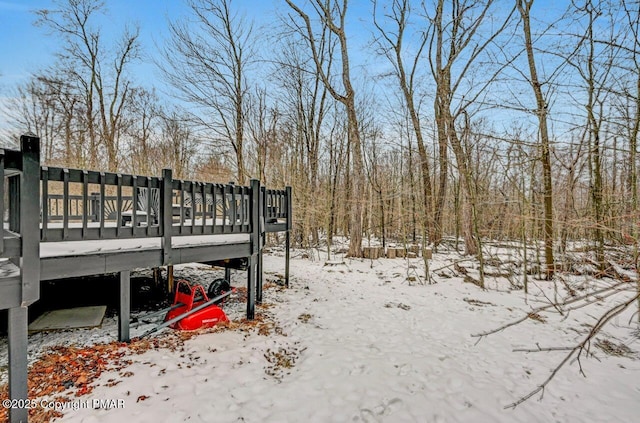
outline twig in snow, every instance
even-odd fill
[[[535,314],[559,306],[565,306],[582,301],[599,294],[607,293],[606,297],[620,292],[624,292],[624,290],[618,290],[617,287],[628,285],[628,282],[620,282],[620,283],[583,295],[583,296],[571,298],[559,304],[549,304],[534,309],[528,312],[522,317],[495,329],[480,333],[470,335],[473,337],[482,337],[497,333],[516,325],[528,319],[531,314]],[[571,308],[572,311],[582,306]],[[584,305],[591,304],[588,303]]]
[[[465,258],[467,259],[463,259],[457,260],[450,264],[436,269],[432,270],[432,272],[435,272],[446,269],[450,267],[458,265],[460,263],[476,260],[473,258]]]
[[[537,349],[532,349],[522,348],[514,349],[511,351],[516,352],[524,352],[528,353],[537,352],[541,352],[562,351],[569,351],[573,349],[573,347],[541,347],[538,342],[537,344],[536,342]]]
[[[541,289],[537,283],[533,282],[536,287],[541,292],[544,297],[549,303],[551,305],[556,309],[561,316],[564,315],[564,314],[560,307],[558,306],[556,301],[552,301],[547,295],[543,289]]]
[[[543,397],[545,388],[555,376],[562,367],[577,353],[577,359],[579,367],[579,372],[586,378],[580,359],[583,352],[589,353],[590,343],[593,338],[611,319],[624,311],[640,297],[639,293],[629,300],[614,307],[605,312],[598,321],[592,328],[583,341],[576,345],[553,370],[547,379],[535,389],[528,394],[522,397],[518,400],[504,407],[505,409],[514,408],[526,401],[541,391],[541,400]]]

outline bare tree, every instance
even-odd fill
[[[347,117],[347,134],[353,165],[354,173],[351,182],[350,199],[351,203],[350,216],[350,235],[349,256],[358,257],[362,256],[362,197],[364,193],[364,172],[361,137],[356,107],[355,91],[352,85],[347,35],[345,29],[345,21],[347,10],[348,0],[313,0],[311,3],[322,24],[337,38],[340,51],[341,64],[341,90],[339,90],[329,78],[325,70],[319,54],[319,48],[309,15],[290,0],[285,0],[302,21],[299,31],[310,47],[318,75],[333,98],[345,106]]]
[[[440,184],[435,210],[436,230],[441,234],[441,216],[446,193],[448,164],[447,149],[450,144],[455,156],[462,197],[462,227],[466,254],[477,255],[480,263],[480,285],[484,286],[483,264],[476,189],[470,151],[471,123],[470,110],[482,93],[494,82],[496,77],[508,63],[498,63],[497,67],[485,69],[482,78],[463,92],[476,64],[487,50],[489,46],[493,46],[511,21],[514,8],[491,29],[487,28],[487,18],[496,2],[489,0],[482,1],[456,0],[450,3],[441,0],[437,0],[430,20],[429,37],[430,68],[436,85],[434,108],[439,150]],[[479,36],[480,30],[485,31],[484,36]]]
[[[248,110],[249,119],[247,119],[248,130],[254,145],[256,151],[252,155],[255,159],[255,173],[259,178],[263,184],[267,184],[267,162],[269,155],[270,147],[274,147],[277,142],[277,130],[279,115],[278,109],[267,106],[267,92],[266,88],[258,88],[250,98]]]
[[[516,4],[522,20],[523,33],[525,40],[525,49],[529,66],[530,77],[529,82],[536,98],[536,115],[538,119],[538,125],[541,150],[541,160],[543,172],[544,206],[544,225],[545,257],[547,277],[552,277],[554,270],[554,256],[553,246],[554,242],[553,219],[553,190],[549,132],[547,119],[548,113],[548,106],[542,88],[542,83],[539,78],[531,31],[531,10],[534,0],[516,0]]]
[[[173,169],[173,174],[175,178],[185,179],[192,176],[193,168],[193,162],[197,146],[197,141],[190,126],[186,117],[182,116],[176,112],[172,112],[162,117],[161,130],[161,139],[158,146],[160,154],[160,158],[159,162],[165,167]]]
[[[627,190],[630,194],[628,211],[630,215],[631,236],[634,246],[634,264],[636,273],[640,275],[640,251],[639,247],[640,239],[637,222],[638,216],[638,190],[637,159],[638,137],[640,130],[640,10],[632,1],[622,0],[622,6],[630,34],[630,46],[628,50],[631,64],[631,70],[635,72],[635,81],[631,81],[631,87],[625,91],[626,96],[632,104],[627,126],[628,130],[627,134],[629,147],[629,173]],[[638,303],[638,322],[640,322],[640,297]],[[638,277],[637,290],[640,294],[640,277]]]
[[[171,36],[163,50],[163,62],[159,64],[165,78],[176,90],[181,99],[198,107],[194,114],[197,122],[215,133],[215,141],[219,141],[231,147],[235,156],[238,183],[244,184],[247,177],[244,160],[246,112],[249,87],[247,76],[250,67],[255,60],[255,42],[252,24],[231,10],[232,0],[188,0],[195,22],[179,21],[170,23],[169,29]]]
[[[129,138],[129,146],[131,165],[131,170],[144,175],[159,174],[160,169],[153,167],[158,161],[151,157],[158,138],[156,134],[163,112],[159,99],[155,91],[151,91],[141,88],[135,88],[130,97],[129,111],[125,130]]]
[[[594,234],[596,245],[596,260],[602,272],[605,268],[604,247],[604,206],[603,191],[604,187],[602,165],[603,154],[602,135],[602,126],[604,117],[602,105],[604,101],[603,95],[607,78],[611,70],[610,63],[598,72],[595,55],[596,55],[594,32],[594,23],[600,13],[594,6],[591,0],[587,0],[584,5],[584,11],[588,18],[587,32],[584,37],[586,52],[586,70],[576,63],[576,68],[586,84],[587,100],[585,107],[587,114],[587,125],[589,137],[589,154],[590,176],[591,180],[590,187],[595,223]],[[614,55],[608,54],[607,61],[616,59]]]
[[[8,116],[13,122],[17,132],[24,132],[28,131],[39,135],[42,143],[42,153],[45,163],[51,163],[56,150],[56,142],[64,126],[64,116],[57,98],[57,91],[53,85],[36,77],[31,79],[25,84],[17,88],[16,93],[7,108]]]
[[[126,28],[119,41],[113,49],[105,44],[99,30],[94,27],[93,22],[94,15],[105,12],[105,4],[97,0],[61,0],[54,3],[58,8],[53,10],[39,10],[37,24],[46,27],[51,34],[61,38],[62,51],[57,53],[58,67],[64,70],[67,86],[72,90],[72,94],[80,98],[84,106],[85,127],[88,135],[89,151],[88,165],[95,168],[99,165],[100,148],[104,149],[108,169],[112,171],[118,169],[121,126],[130,89],[130,82],[127,78],[128,66],[138,55],[138,28]]]
[[[299,219],[298,229],[302,232],[302,238],[306,240],[311,236],[315,245],[319,240],[319,231],[322,226],[322,207],[318,207],[318,192],[320,188],[320,157],[323,140],[323,133],[328,104],[331,100],[326,88],[315,70],[315,63],[309,64],[310,58],[308,47],[287,33],[280,44],[280,58],[273,73],[280,89],[277,100],[282,116],[280,122],[283,128],[295,141],[293,147],[295,154],[292,161],[297,165],[292,168],[290,181],[293,185]],[[325,30],[318,39],[319,57],[328,73],[330,72],[333,55],[333,47],[329,32]],[[284,25],[290,24],[285,20]],[[330,233],[327,240],[331,240]]]
[[[392,24],[392,29],[387,30],[377,17],[378,2],[374,0],[373,5],[374,12],[373,16],[374,24],[380,36],[375,40],[382,53],[394,67],[394,72],[400,86],[416,139],[421,168],[425,228],[431,242],[436,241],[435,225],[433,214],[433,192],[429,159],[424,143],[424,139],[419,112],[416,103],[416,87],[418,72],[422,55],[428,39],[425,32],[419,35],[416,49],[408,60],[408,68],[406,68],[404,58],[407,53],[404,48],[404,38],[408,28],[411,11],[410,0],[393,0],[389,11],[384,16]]]

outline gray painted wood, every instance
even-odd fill
[[[21,136],[21,140],[22,159],[23,157],[20,191],[20,230],[22,246],[22,255],[20,262],[22,281],[22,305],[29,305],[36,301],[40,298],[40,268],[39,264],[40,252],[39,230],[40,210],[39,198],[40,190],[40,163],[39,138],[31,136]]]
[[[27,371],[28,321],[28,310],[26,306],[24,307],[16,307],[8,309],[8,334],[9,352],[8,356],[9,366],[9,398],[12,400],[28,400]],[[10,423],[27,422],[28,414],[28,409],[24,408],[11,408],[10,413]]]
[[[287,223],[285,251],[285,285],[288,289],[290,282],[290,235],[292,227],[292,218],[293,214],[292,199],[292,189],[289,185],[286,189],[287,217]]]
[[[20,302],[22,288],[21,278],[19,274],[13,275],[15,276],[4,277],[0,279],[0,309],[4,310],[10,308],[19,306],[21,301]],[[5,265],[13,266],[12,262]],[[17,271],[20,272],[16,267]]]
[[[130,277],[130,271],[122,271],[120,274],[120,303],[118,317],[118,339],[122,342],[130,342],[130,308],[131,300]]]
[[[246,316],[247,320],[253,320],[255,317],[255,293],[256,281],[255,283],[256,275],[256,255],[252,255],[248,258],[247,281],[247,293]]]
[[[263,300],[263,255],[261,249],[257,255],[256,253],[256,304],[262,304]]]
[[[171,239],[173,227],[173,194],[172,171],[171,169],[163,169],[162,174],[162,186],[160,198],[162,209],[162,219],[161,223],[162,227],[162,237],[161,246],[163,254],[163,265],[173,265]],[[180,214],[179,219],[182,223],[183,219],[182,209],[180,209]]]

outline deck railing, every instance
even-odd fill
[[[265,232],[276,232],[285,231],[291,229],[291,223],[289,218],[291,215],[291,190],[290,186],[285,189],[268,189],[263,187],[262,199],[263,205],[265,224]]]
[[[169,236],[247,233],[252,232],[252,222],[250,214],[251,187],[230,184],[222,184],[172,179],[170,170],[165,170],[162,177],[154,177],[53,167],[42,167],[40,172],[41,186],[41,211],[40,215],[41,241],[46,242],[154,237],[165,236],[165,227],[169,228]],[[263,200],[260,213],[268,231],[284,231],[290,214],[289,207],[290,190],[263,189]],[[164,216],[165,212],[170,218],[166,226]]]
[[[13,266],[17,273],[10,272],[13,277],[5,277],[4,270],[0,279],[0,309],[30,305],[39,298],[39,284],[40,270],[39,266],[25,266],[24,263],[37,263],[39,256],[39,243],[37,234],[38,200],[39,139],[34,136],[22,136],[20,140],[20,150],[10,150],[0,149],[0,215],[2,219],[0,242],[0,257],[5,271]]]

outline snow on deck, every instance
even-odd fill
[[[40,242],[40,258],[46,258],[64,256],[82,255],[131,251],[161,249],[161,237],[153,237],[151,238],[137,238],[83,241]],[[218,245],[242,243],[246,243],[250,241],[250,234],[218,234],[216,235],[204,235],[172,236],[172,248],[182,248],[194,246]]]

